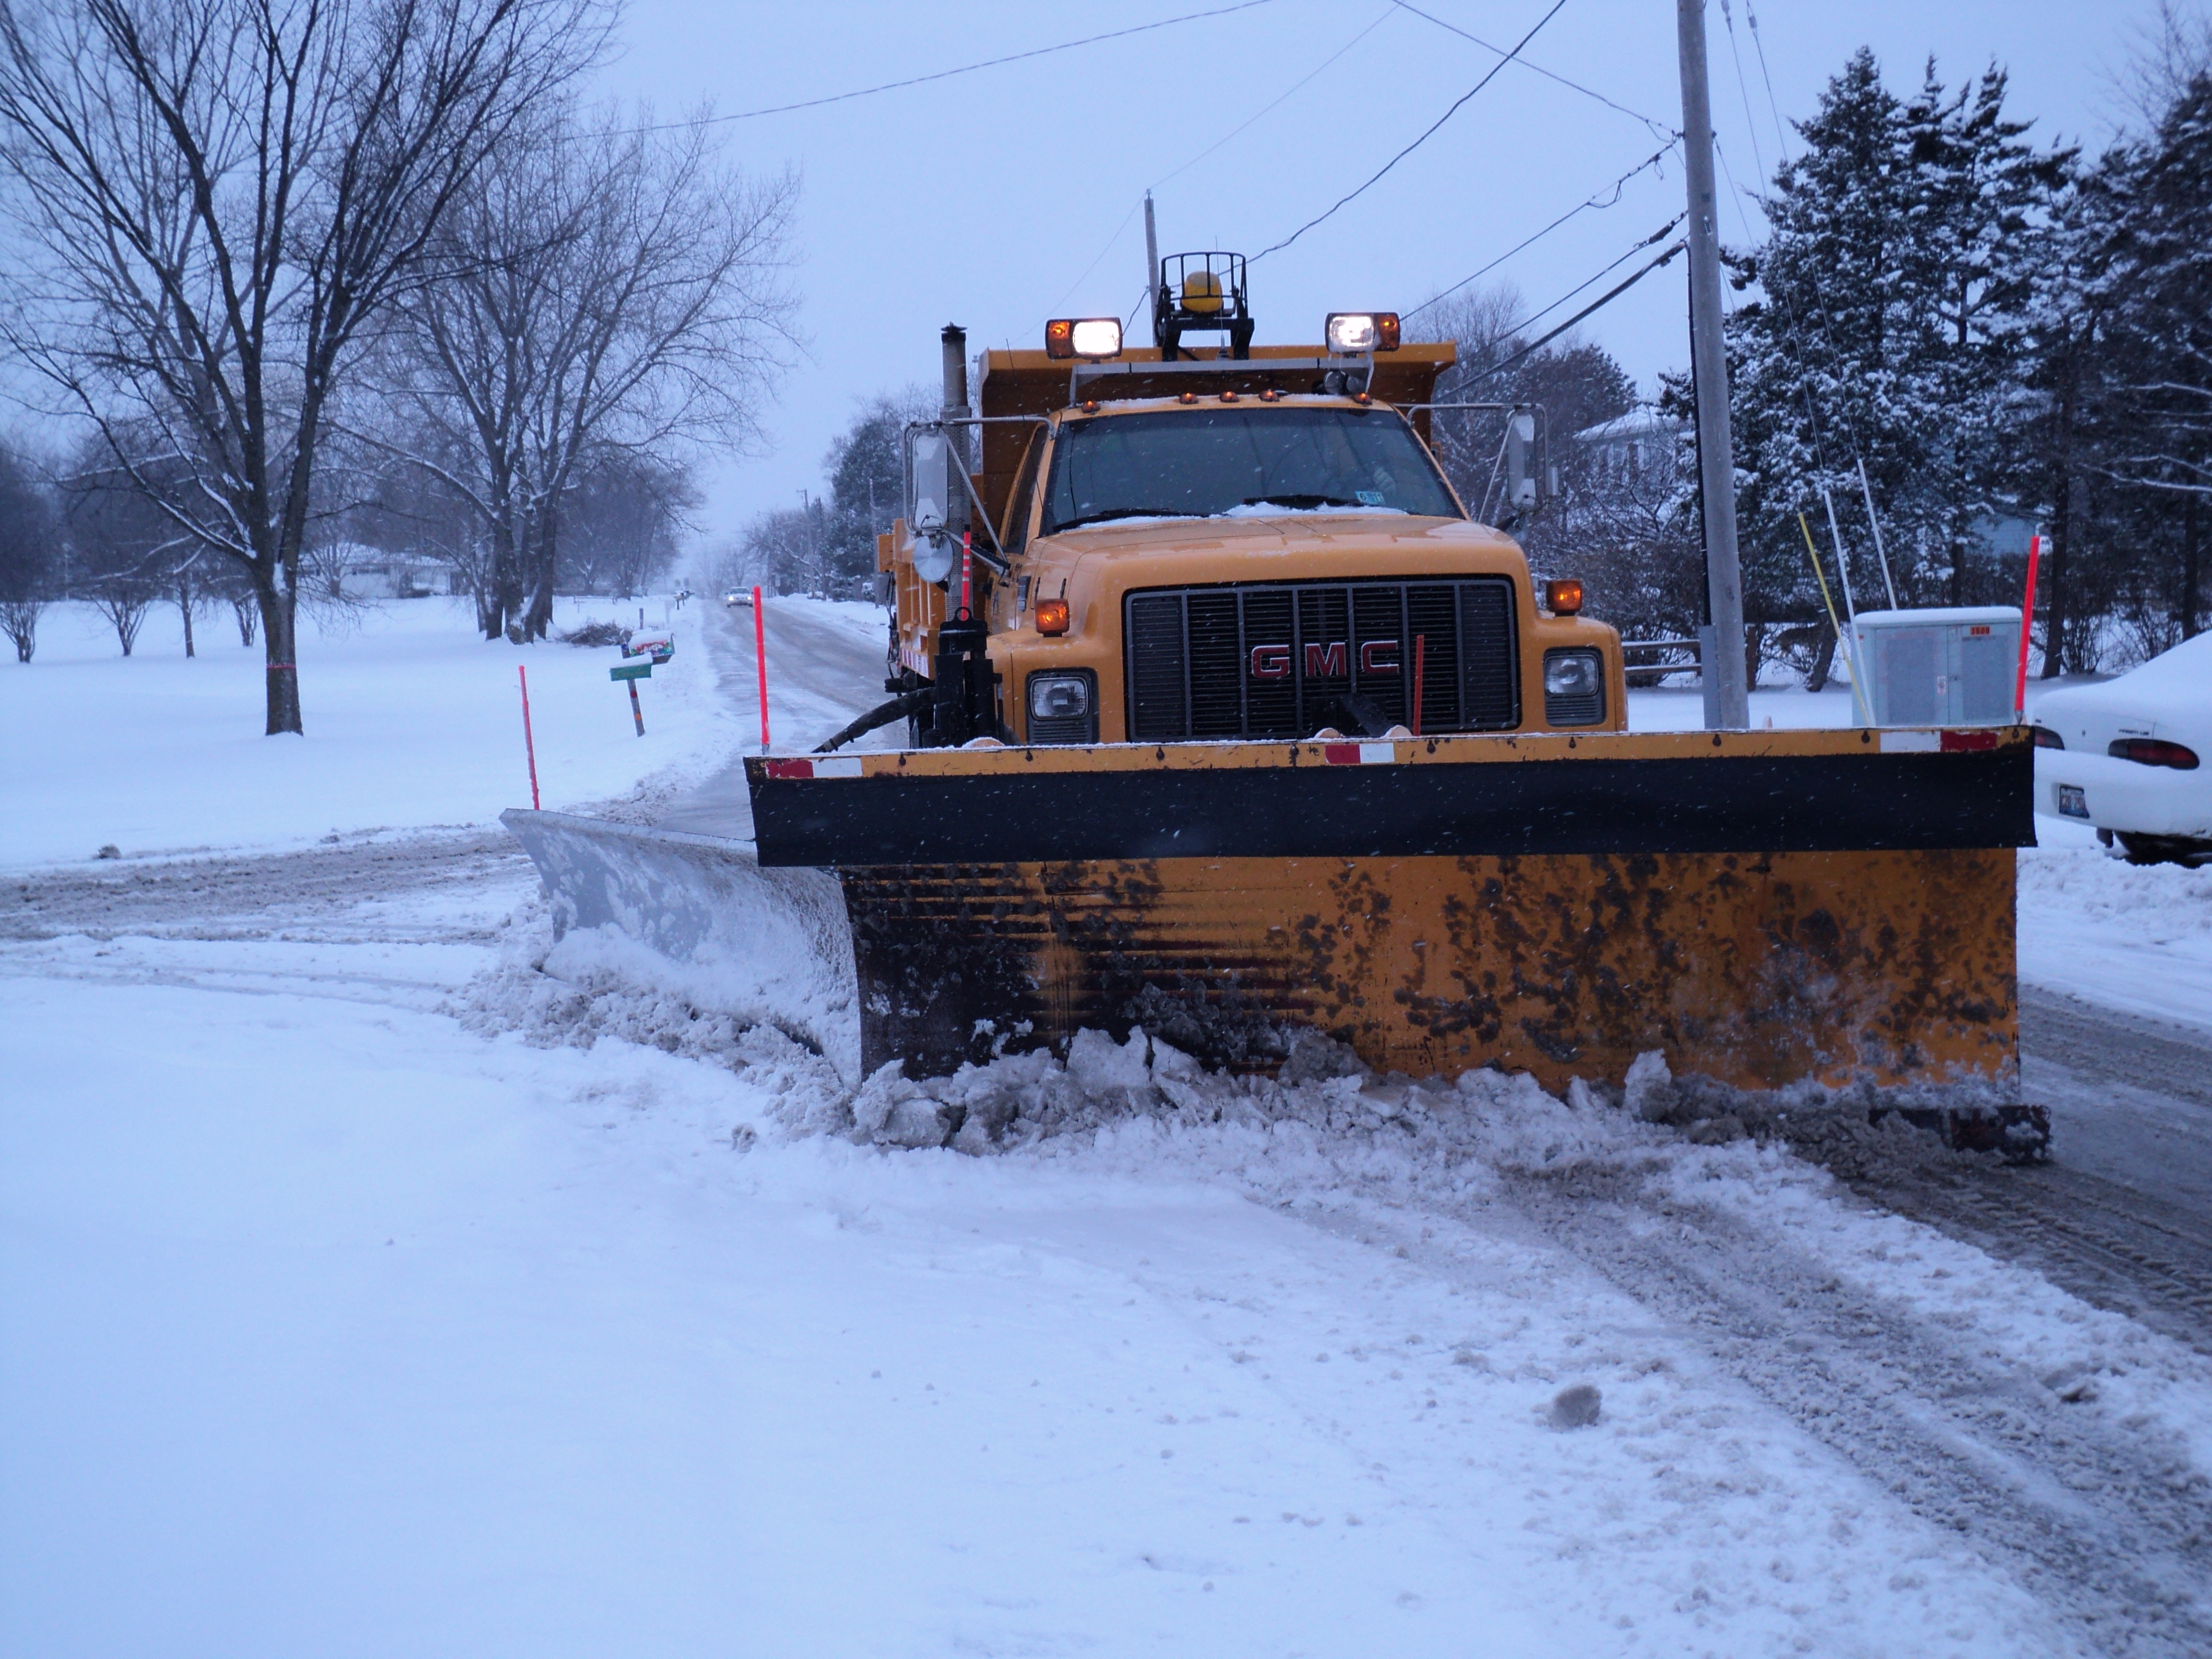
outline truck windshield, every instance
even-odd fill
[[[1387,408],[1216,407],[1112,416],[1065,424],[1054,445],[1041,532],[1048,535],[1091,522],[1154,516],[1212,516],[1243,510],[1258,514],[1340,507],[1455,519],[1463,516],[1434,465],[1402,417]]]

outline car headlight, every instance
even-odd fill
[[[1074,675],[1033,675],[1028,681],[1029,711],[1032,719],[1048,720],[1074,719],[1088,714],[1091,694],[1088,677]]]

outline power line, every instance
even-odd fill
[[[1600,201],[1608,191],[1600,191],[1474,272],[1401,315],[1407,319],[1435,306],[1512,258],[1583,211],[1594,208],[1602,210],[1617,204],[1626,184],[1638,174],[1657,164],[1679,144],[1679,137],[1622,175],[1609,187],[1610,200]]]
[[[1285,101],[1334,64],[1392,15],[1397,6],[1394,0],[1374,19],[1322,63],[1267,105],[1205,149],[1146,188],[1148,192],[1154,191],[1208,157]],[[1055,307],[1065,304],[1114,247],[1141,204],[1140,200],[1131,206],[1097,254],[1070,286]]]
[[[1658,257],[1563,323],[1499,362],[1474,375],[1466,385],[1470,386],[1501,374],[1553,340],[1559,337],[1628,290],[1651,272],[1670,263],[1677,255],[1686,251],[1686,243],[1679,241],[1670,246]]]
[[[1091,45],[1126,38],[1185,23],[1230,15],[1271,3],[1273,0],[1239,0],[1237,3],[1188,14],[871,87],[783,105],[707,118],[707,124],[726,124],[809,109],[951,78],[991,68],[1025,61]],[[692,123],[673,123],[641,128],[636,131],[665,131]]]
[[[1288,88],[1277,98],[1213,144],[1146,188],[1155,190],[1203,161],[1289,98],[1339,60],[1389,17],[1397,6],[1395,0],[1377,16],[1321,64]]]
[[[1529,315],[1507,331],[1509,337],[1519,333],[1553,311],[1567,303],[1588,288],[1603,278],[1640,252],[1660,242],[1681,223],[1686,214],[1679,214],[1651,235],[1635,244],[1607,264],[1549,304]]]
[[[1555,0],[1553,4],[1517,44],[1471,88],[1459,98],[1432,125],[1364,182],[1278,243],[1253,256],[1254,262],[1291,245],[1308,230],[1313,228],[1364,192],[1448,122],[1456,112],[1481,91],[1524,48],[1565,3],[1565,0]]]
[[[1519,60],[1522,67],[1595,100],[1648,126],[1656,137],[1679,137],[1679,132],[1657,119],[1641,113],[1593,89],[1524,58]],[[1393,0],[1394,5],[1503,58],[1506,56],[1503,50],[1468,31],[1407,3],[1407,0]]]

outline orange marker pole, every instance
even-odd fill
[[[2016,724],[2024,722],[2024,698],[2033,606],[2039,558],[2040,534],[2032,535],[2027,568],[2026,586],[2014,699]]]
[[[764,625],[762,588],[757,586],[752,589],[753,606],[756,625],[756,651],[761,719],[761,750],[766,754],[770,744],[768,684],[765,665],[764,644]]]
[[[532,793],[532,811],[540,810],[538,781],[534,763],[534,744],[527,691],[526,665],[518,664],[526,739],[526,749]]]

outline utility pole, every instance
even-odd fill
[[[1158,287],[1160,275],[1152,196],[1148,189],[1144,197],[1144,210],[1146,258],[1146,307],[1154,347],[1160,343],[1158,329]]]
[[[1742,586],[1737,543],[1732,441],[1720,272],[1717,198],[1703,0],[1676,0],[1688,199],[1687,245],[1690,260],[1692,348],[1696,389],[1696,428],[1704,511],[1706,570],[1711,626],[1710,647],[1702,653],[1707,729],[1748,729]]]

